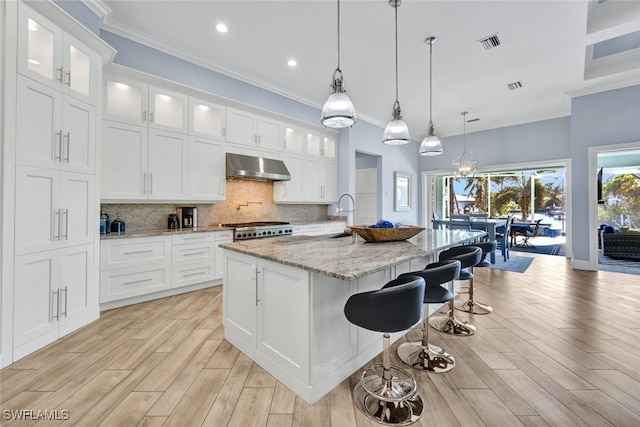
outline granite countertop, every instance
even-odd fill
[[[466,241],[486,235],[484,231],[469,231],[459,230],[449,231],[428,229],[422,232],[417,236],[406,241],[377,243],[367,243],[359,237],[355,240],[351,237],[333,238],[306,236],[287,236],[265,239],[259,239],[222,244],[222,248],[333,277],[347,281],[353,280],[409,260],[438,252]]]
[[[103,240],[115,239],[131,237],[148,237],[166,235],[183,234],[188,233],[233,230],[233,227],[211,226],[203,226],[192,228],[168,229],[142,230],[126,231],[120,234],[113,232],[106,234],[100,235],[100,239]]]

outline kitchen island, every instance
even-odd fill
[[[343,313],[344,304],[351,294],[377,289],[401,273],[421,269],[436,256],[439,251],[476,239],[487,234],[482,231],[462,231],[425,230],[417,236],[407,241],[380,243],[366,243],[360,238],[345,237],[335,239],[306,236],[290,236],[246,241],[223,244],[225,263],[223,295],[223,319],[226,339],[311,405],[382,351],[380,334],[359,328],[349,323]],[[395,342],[403,333],[391,334]]]

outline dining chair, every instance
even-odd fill
[[[511,231],[511,225],[513,221],[513,214],[508,214],[506,222],[504,226],[497,227],[496,232],[496,240],[498,244],[497,249],[502,251],[501,252],[505,263],[509,258],[509,242]]]
[[[517,245],[521,247],[532,248],[536,248],[533,244],[529,242],[529,239],[536,236],[538,232],[542,219],[535,220],[535,225],[533,229],[529,228],[515,233],[516,237],[521,235],[523,238],[522,242]]]
[[[450,215],[449,220],[449,226],[448,226],[450,230],[454,229],[458,229],[471,230],[471,222],[470,215],[466,214],[467,215]]]

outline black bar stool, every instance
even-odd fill
[[[472,267],[480,261],[482,256],[482,250],[474,246],[457,246],[441,252],[439,256],[439,261],[456,260],[460,261],[461,267],[457,280],[472,280],[473,276],[472,271],[462,270],[466,268]],[[476,332],[476,328],[467,321],[456,319],[454,315],[455,308],[453,299],[449,300],[450,309],[447,315],[430,317],[429,325],[442,332],[458,335],[471,335]],[[451,291],[453,292],[453,280]]]
[[[475,314],[488,314],[493,311],[492,307],[486,304],[478,302],[474,298],[474,283],[473,278],[471,276],[469,288],[469,298],[463,303],[456,306],[456,309]],[[496,250],[497,245],[497,241],[486,241],[482,242],[476,243],[472,245],[481,249],[483,256],[480,262],[475,266],[482,267],[490,264],[483,264],[482,261],[486,261],[485,257],[489,253]],[[468,267],[472,273],[473,266]]]
[[[401,360],[415,369],[440,373],[450,371],[455,365],[455,358],[440,347],[430,344],[428,335],[429,329],[428,316],[430,303],[441,303],[449,301],[453,298],[453,294],[441,285],[457,278],[460,272],[460,262],[455,260],[427,264],[425,270],[401,274],[399,278],[406,276],[420,276],[425,280],[426,284],[423,302],[426,304],[426,311],[423,317],[422,332],[422,340],[415,342],[405,342],[398,347],[397,353]]]
[[[366,329],[383,333],[383,363],[369,366],[363,370],[360,380],[354,388],[353,396],[356,406],[368,417],[382,424],[396,426],[408,425],[417,421],[423,413],[423,401],[417,390],[417,384],[411,373],[405,370],[391,365],[390,356],[390,333],[409,329],[421,320],[425,285],[424,279],[418,276],[406,276],[388,282],[382,289],[355,294],[349,297],[344,308],[344,313],[349,322]]]

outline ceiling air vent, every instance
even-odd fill
[[[493,48],[497,47],[501,45],[501,42],[499,38],[497,33],[495,34],[479,40],[478,41],[479,44],[485,52]]]
[[[518,82],[515,82],[507,84],[509,90],[515,90],[523,87],[523,83],[520,81],[516,81]]]

